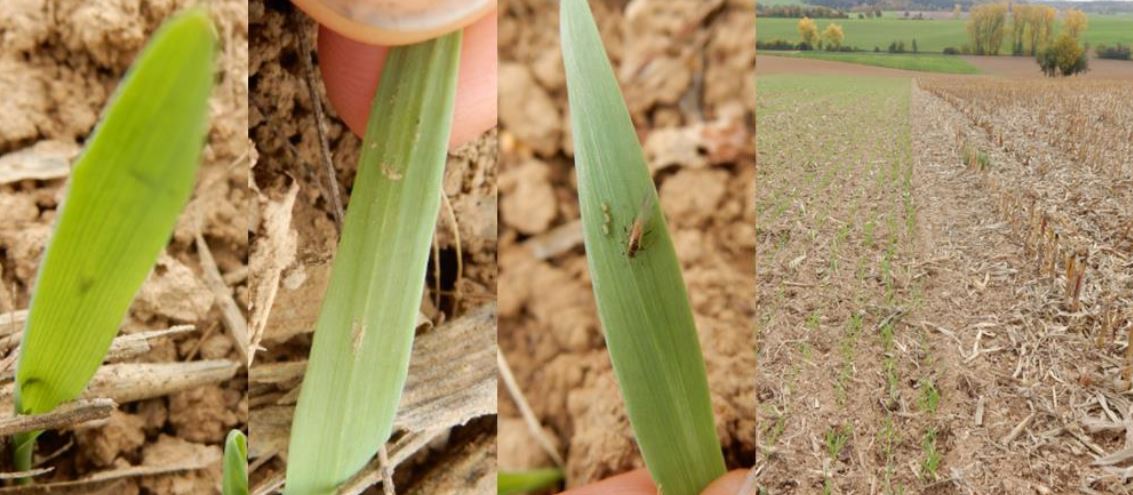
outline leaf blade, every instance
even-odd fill
[[[227,436],[224,452],[223,482],[222,489],[223,495],[248,495],[249,491],[247,472],[247,444],[245,435],[239,430],[231,430]]]
[[[560,15],[562,47],[568,90],[584,239],[594,292],[611,359],[637,441],[653,478],[667,495],[695,495],[724,472],[724,462],[715,430],[704,362],[679,265],[633,125],[586,0],[562,0]],[[643,229],[648,239],[636,253],[628,245],[637,219],[646,219]]]
[[[545,468],[523,471],[501,471],[497,476],[497,495],[512,495],[545,490],[555,487],[563,478],[562,470],[556,468]]]
[[[80,394],[101,363],[134,296],[170,238],[175,222],[191,194],[208,125],[207,100],[211,92],[216,40],[211,22],[203,9],[190,9],[170,19],[157,31],[125,77],[75,167],[67,195],[39,271],[20,352],[16,376],[15,403],[18,414],[44,413]]]
[[[391,435],[392,423],[406,378],[417,312],[423,293],[429,248],[440,206],[441,185],[451,124],[461,37],[459,31],[434,40],[391,49],[374,100],[355,183],[328,289],[321,310],[292,427],[287,477],[287,493],[328,493],[364,466]]]

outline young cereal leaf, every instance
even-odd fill
[[[231,430],[227,436],[224,454],[223,479],[223,495],[248,495],[249,491],[247,472],[247,446],[245,434],[238,430]]]
[[[665,495],[696,495],[724,472],[723,455],[716,435],[704,364],[679,265],[637,137],[586,0],[562,0],[560,13],[562,50],[567,82],[584,239],[593,288],[611,359],[637,441],[651,475]]]
[[[192,192],[208,125],[208,99],[212,86],[216,41],[213,27],[204,9],[191,9],[170,19],[156,32],[124,78],[71,173],[69,189],[38,272],[17,364],[14,403],[17,414],[44,414],[81,393],[101,363],[135,295],[170,238],[176,220]],[[15,443],[17,469],[28,468],[37,432],[17,436]]]
[[[497,495],[514,495],[545,490],[555,487],[563,478],[561,470],[554,468],[544,468],[525,471],[507,472],[500,472],[497,476]]]
[[[406,378],[416,317],[423,293],[428,256],[440,204],[441,185],[452,119],[461,37],[460,31],[423,43],[391,48],[372,107],[356,178],[330,280],[317,324],[308,364],[292,426],[286,481],[287,494],[328,494],[364,466],[390,437],[392,424]]]

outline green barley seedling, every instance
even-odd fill
[[[249,491],[247,472],[247,446],[245,434],[238,430],[231,430],[227,436],[224,455],[222,495],[248,495]]]
[[[896,448],[902,441],[900,434],[897,430],[891,414],[887,414],[882,422],[882,427],[877,436],[877,442],[880,447],[881,456],[885,463],[882,473],[882,484],[883,492],[889,494],[900,494],[905,492],[904,485],[893,486],[893,479],[897,473],[898,463],[896,457]]]
[[[516,495],[526,493],[543,491],[553,488],[559,484],[563,477],[562,470],[555,468],[546,468],[515,472],[500,472],[497,476],[497,495]]]
[[[890,400],[896,400],[899,395],[899,386],[897,374],[895,352],[895,328],[893,322],[889,322],[881,327],[880,332],[881,339],[884,351],[883,364],[883,369],[885,374]]]
[[[666,495],[695,495],[724,472],[724,462],[715,429],[704,363],[679,264],[656,198],[657,194],[625,104],[586,0],[561,1],[561,37],[576,158],[579,199],[586,251],[597,305],[611,358],[636,438],[652,477]],[[626,232],[625,236],[604,236],[604,202],[615,222],[631,222],[616,226],[615,233]],[[633,248],[648,231],[648,242],[642,247]]]
[[[833,427],[826,431],[824,436],[827,452],[831,460],[837,460],[845,447],[848,443],[852,432],[852,426],[845,424],[838,427]]]
[[[292,426],[286,480],[287,494],[329,494],[366,464],[391,436],[393,421],[407,375],[416,317],[423,293],[430,246],[441,201],[441,186],[451,125],[461,40],[460,31],[423,43],[391,48],[374,98],[354,186],[328,288],[323,301]]]
[[[780,412],[772,406],[764,404],[763,408],[766,416],[774,416],[774,421],[764,432],[760,437],[764,448],[770,448],[775,446],[786,429],[787,411]]]
[[[838,402],[841,405],[847,401],[846,384],[853,378],[854,368],[855,350],[862,326],[862,317],[859,313],[851,316],[844,338],[840,345],[840,351],[843,361],[840,371],[835,384]]]
[[[978,167],[980,171],[985,171],[990,170],[991,166],[990,158],[988,154],[982,151],[978,153],[977,159]]]
[[[921,380],[921,395],[918,402],[920,409],[930,414],[935,413],[939,406],[940,398],[940,393],[931,378],[926,378]]]
[[[192,193],[207,129],[208,99],[212,87],[216,41],[214,29],[205,11],[193,8],[167,21],[153,36],[122,81],[71,174],[68,191],[38,273],[21,346],[14,391],[14,406],[17,414],[41,414],[78,397],[101,364],[134,297],[170,238],[176,221]],[[30,469],[38,431],[17,435],[13,443],[16,470]]]
[[[821,325],[821,315],[820,311],[816,310],[809,314],[805,323],[806,328],[812,332],[817,332]]]
[[[936,445],[937,435],[935,428],[929,428],[925,433],[922,439],[922,449],[925,456],[921,464],[922,472],[922,478],[929,480],[933,480],[936,478],[938,469],[942,461],[942,457],[938,450]]]

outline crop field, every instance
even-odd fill
[[[1088,81],[1009,81],[978,77],[889,78],[782,74],[758,77],[759,176],[757,245],[759,273],[760,377],[783,377],[760,388],[760,449],[767,454],[760,484],[775,493],[1122,493],[1131,461],[1128,437],[1129,335],[1133,330],[1133,140],[1133,91],[1127,83]]]
[[[846,53],[815,51],[804,52],[771,52],[776,55],[851,63],[914,71],[959,74],[978,74],[980,70],[963,58],[954,56],[935,54],[898,54],[863,52]]]
[[[904,459],[919,459],[928,464],[938,463],[935,452],[922,457],[920,437],[932,432],[930,411],[914,421],[893,413],[915,409],[921,389],[931,388],[934,374],[926,362],[919,369],[899,351],[921,341],[898,324],[918,296],[911,270],[916,221],[911,188],[912,156],[908,120],[910,81],[904,78],[823,77],[786,75],[759,77],[758,142],[760,169],[757,213],[760,286],[761,376],[778,376],[761,400],[761,447],[770,453],[764,485],[779,493],[846,492],[878,482],[895,490],[914,485]]]
[[[845,33],[844,45],[856,47],[868,51],[876,47],[884,51],[893,41],[904,41],[908,47],[915,38],[920,52],[941,53],[946,46],[958,49],[968,42],[964,19],[905,20],[897,17],[899,13],[887,11],[881,19],[815,19],[821,30],[831,21],[843,26]],[[1092,45],[1121,43],[1128,44],[1133,43],[1133,15],[1090,15],[1088,27],[1084,35],[1084,41]],[[760,41],[779,39],[797,41],[799,37],[797,30],[798,19],[761,17],[757,19],[757,36]],[[1004,41],[1004,53],[1010,53],[1009,40]]]

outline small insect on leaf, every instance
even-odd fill
[[[603,213],[603,221],[602,228],[604,236],[609,237],[610,233],[610,224],[612,223],[612,219],[610,211],[609,204],[604,201],[601,205]]]
[[[643,199],[641,204],[632,224],[630,225],[627,238],[626,254],[629,258],[633,258],[643,247],[643,239],[648,233],[646,226],[650,219],[653,207],[653,195],[647,193]]]

